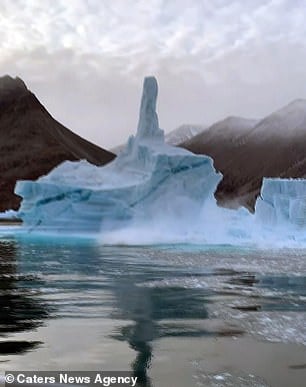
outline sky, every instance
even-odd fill
[[[260,118],[298,98],[306,98],[306,0],[63,0],[0,0],[0,75],[20,76],[53,116],[71,130],[107,149],[125,142],[128,136],[136,131],[143,78],[147,75],[156,75],[159,85],[158,113],[161,128],[168,132],[182,124],[202,124],[207,125],[231,115]]]

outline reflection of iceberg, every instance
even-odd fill
[[[112,229],[123,225],[131,219],[151,218],[160,208],[160,203],[163,203],[163,210],[170,215],[179,213],[184,207],[195,214],[208,197],[214,204],[213,192],[222,175],[215,172],[210,158],[205,156],[197,156],[185,150],[164,145],[164,135],[158,124],[158,118],[156,113],[157,83],[154,77],[145,78],[137,135],[130,138],[125,149],[116,160],[104,167],[95,167],[84,161],[78,162],[66,162],[57,167],[48,175],[41,178],[37,181],[19,181],[16,186],[15,192],[23,198],[20,215],[25,225],[31,229],[62,231],[77,231],[96,232],[102,229]]]

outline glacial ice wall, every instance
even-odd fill
[[[260,196],[257,198],[255,210],[255,216],[258,221],[261,222],[264,228],[287,228],[291,227],[301,231],[306,225],[306,179],[292,179],[270,178],[264,178]]]
[[[195,155],[188,151],[165,145],[163,131],[159,128],[158,117],[156,111],[157,83],[154,77],[147,77],[144,81],[137,134],[129,138],[126,147],[114,161],[103,167],[96,167],[85,161],[63,163],[48,174],[35,181],[18,181],[14,191],[23,198],[19,214],[23,221],[24,227],[31,232],[41,231],[67,233],[80,232],[90,233],[121,228],[132,222],[149,222],[161,212],[169,216],[185,216],[188,211],[189,220],[196,217],[206,201],[216,206],[213,194],[218,183],[222,178],[221,174],[216,172],[211,158],[199,155]]]

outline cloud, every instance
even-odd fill
[[[120,143],[127,135],[135,130],[142,78],[147,74],[158,75],[160,87],[160,125],[169,130],[184,122],[210,122],[230,114],[260,116],[298,97],[306,97],[305,43],[306,27],[303,18],[306,0],[205,0],[153,0],[149,1],[115,0],[109,2],[98,0],[43,0],[2,0],[0,16],[0,72],[20,75],[56,118],[75,131],[105,146]]]
[[[153,0],[149,2],[141,0],[116,0],[109,2],[97,0],[75,0],[71,3],[64,0],[46,0],[42,2],[38,0],[2,0],[0,31],[2,37],[0,45],[0,49],[8,51],[21,50],[29,52],[43,46],[50,52],[67,49],[71,49],[80,54],[88,53],[123,58],[127,61],[143,54],[148,54],[148,61],[152,60],[152,50],[156,61],[164,56],[179,58],[193,55],[204,61],[209,61],[234,49],[258,42],[262,43],[284,39],[303,43],[303,35],[306,31],[306,27],[303,18],[303,12],[306,2],[297,0],[282,0],[234,1],[208,0],[204,1],[192,0],[169,1],[165,0]]]

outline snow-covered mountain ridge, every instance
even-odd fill
[[[215,166],[224,176],[217,189],[216,196],[219,204],[234,207],[242,205],[254,210],[255,202],[260,191],[263,177],[297,178],[306,176],[306,100],[299,99],[276,111],[260,120],[228,119],[213,125],[204,132],[181,144],[181,146],[197,154],[207,154],[213,158]]]

